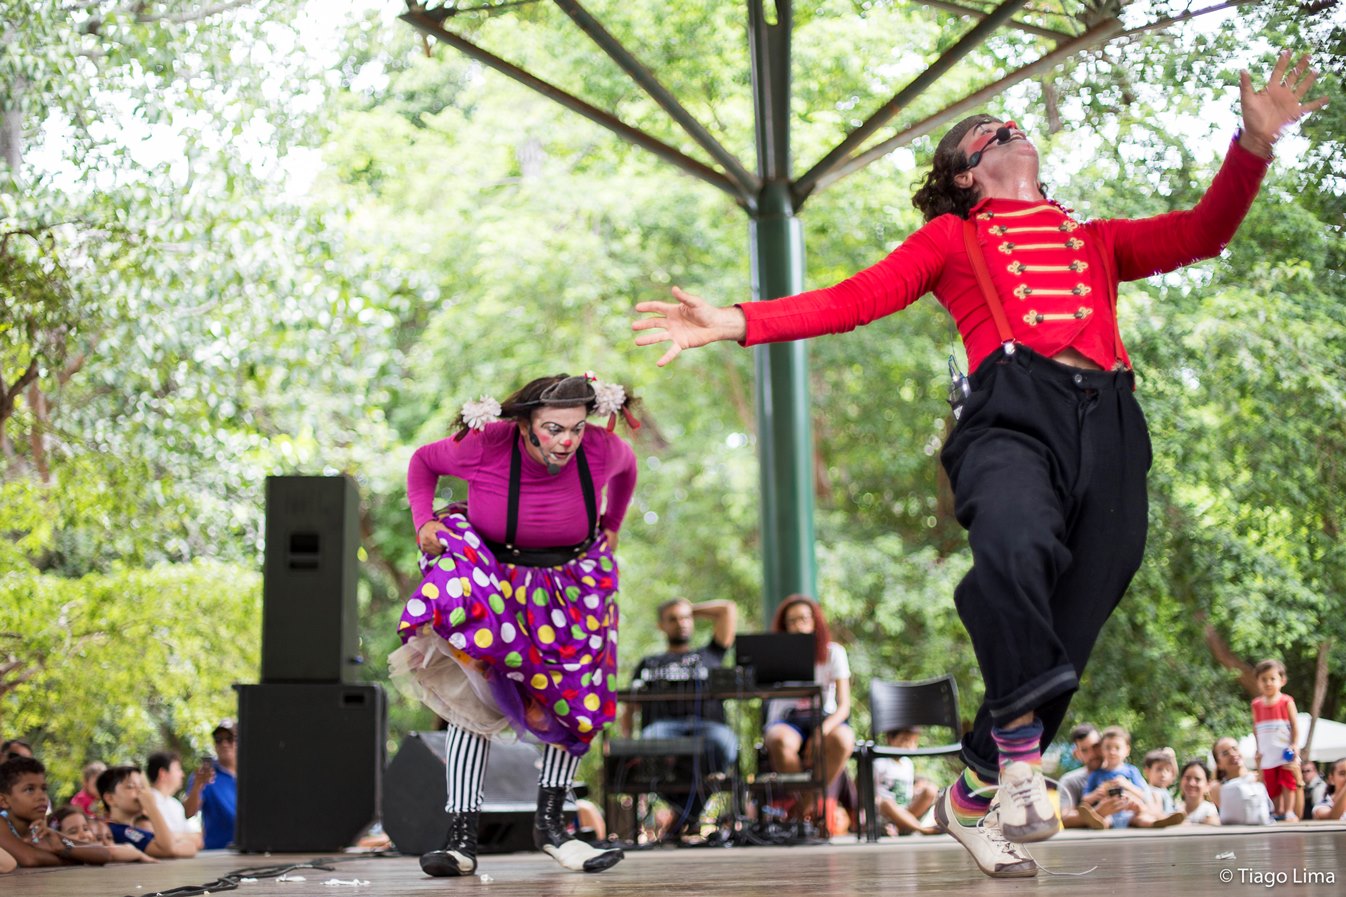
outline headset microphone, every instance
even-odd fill
[[[562,466],[546,460],[544,455],[543,459],[549,475],[555,476],[561,472],[563,468]],[[529,440],[534,447],[540,448],[541,444],[535,432],[530,427],[529,434]]]
[[[984,152],[992,146],[1007,144],[1012,138],[1013,134],[1010,127],[1002,126],[996,130],[994,134],[980,149],[969,156],[963,171],[970,170],[978,165],[982,159]]]

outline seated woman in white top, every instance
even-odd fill
[[[787,597],[777,609],[770,628],[776,632],[816,634],[815,679],[823,688],[821,724],[814,716],[810,700],[772,700],[767,707],[764,741],[774,770],[781,773],[792,773],[812,768],[821,743],[825,760],[824,777],[830,790],[843,771],[855,747],[855,735],[848,722],[851,704],[850,671],[845,648],[831,640],[826,618],[818,602],[808,596],[797,594]]]
[[[1189,760],[1182,768],[1179,779],[1179,785],[1183,803],[1182,811],[1186,814],[1185,824],[1197,824],[1220,825],[1219,809],[1207,797],[1211,783],[1210,772],[1201,760]]]
[[[1272,824],[1272,803],[1260,776],[1246,768],[1236,740],[1230,737],[1224,737],[1216,740],[1212,750],[1219,787],[1211,790],[1211,799],[1219,807],[1221,824],[1266,825]]]

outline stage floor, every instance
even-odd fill
[[[310,895],[383,897],[473,893],[484,897],[680,897],[711,894],[741,897],[845,897],[914,892],[926,894],[1047,893],[1104,897],[1155,897],[1283,893],[1300,897],[1346,894],[1346,825],[1301,823],[1274,827],[1182,828],[1159,831],[1067,832],[1032,850],[1038,861],[1058,873],[1076,873],[1097,867],[1084,875],[1039,873],[1037,879],[993,880],[981,874],[960,847],[947,836],[909,837],[865,845],[848,838],[825,844],[793,847],[663,848],[629,852],[625,862],[597,876],[566,872],[542,854],[491,855],[482,860],[477,877],[433,880],[421,874],[415,858],[343,854],[328,871],[309,868],[290,872],[305,881],[277,881],[275,873],[237,886],[238,897],[306,897]],[[147,897],[184,886],[206,884],[236,870],[304,862],[313,856],[208,853],[191,860],[107,867],[30,870],[0,876],[0,893],[8,897]]]

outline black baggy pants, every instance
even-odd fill
[[[967,529],[974,564],[955,591],[955,606],[969,633],[984,680],[985,696],[971,731],[963,738],[963,760],[992,782],[998,777],[998,753],[990,731],[1032,711],[1043,721],[1043,748],[1055,737],[1100,631],[1122,597],[1142,559],[1147,527],[1146,477],[1152,458],[1147,426],[1133,392],[1132,373],[1076,370],[1018,346],[1012,355],[999,348],[971,377],[972,392],[940,457],[954,489],[956,518]]]

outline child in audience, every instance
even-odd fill
[[[98,761],[92,761],[83,767],[81,779],[81,789],[70,799],[69,804],[78,808],[87,816],[97,815],[97,807],[99,798],[96,788],[97,777],[107,768],[105,763]]]
[[[1086,782],[1085,800],[1091,802],[1110,796],[1128,798],[1128,808],[1109,816],[1112,828],[1136,827],[1165,827],[1181,823],[1186,816],[1180,812],[1162,813],[1151,794],[1149,787],[1137,768],[1126,762],[1131,746],[1130,733],[1122,726],[1111,726],[1104,730],[1101,737],[1102,755],[1102,766],[1090,774]]]
[[[93,835],[93,841],[106,847],[122,847],[128,845],[116,845],[110,828],[106,821],[99,815],[87,816]]]
[[[1182,809],[1186,816],[1185,822],[1191,824],[1220,825],[1219,809],[1207,797],[1211,782],[1211,773],[1201,760],[1190,760],[1182,768],[1180,780],[1180,790],[1183,801]]]
[[[34,758],[34,753],[30,743],[18,738],[6,740],[0,745],[0,763],[19,757]]]
[[[916,777],[912,760],[908,757],[877,757],[873,764],[874,790],[878,814],[895,826],[899,835],[917,832],[924,834],[936,834],[941,832],[937,825],[921,825],[920,818],[932,807],[937,795],[937,789],[928,779]],[[920,732],[919,728],[912,727],[884,732],[884,739],[891,748],[908,749],[917,748]]]
[[[1312,808],[1311,818],[1315,820],[1341,821],[1346,813],[1346,758],[1341,758],[1330,764],[1326,778],[1328,785],[1324,798]]]
[[[1177,777],[1176,757],[1171,748],[1159,748],[1146,753],[1143,763],[1145,779],[1161,812],[1166,815],[1177,810],[1171,788]]]
[[[0,850],[14,859],[18,866],[29,867],[66,865],[75,863],[101,865],[119,857],[100,845],[78,843],[47,827],[46,819],[50,804],[46,789],[45,767],[34,758],[19,756],[0,764],[0,810],[4,811],[3,822],[0,826]]]
[[[146,778],[151,786],[154,798],[169,830],[176,836],[182,836],[191,841],[198,850],[203,846],[200,831],[193,831],[186,814],[183,803],[175,796],[182,788],[185,776],[179,755],[168,750],[150,754],[146,763]],[[193,786],[199,790],[204,787],[205,780],[199,777]]]
[[[99,776],[97,786],[108,813],[108,823],[117,844],[131,844],[152,857],[163,859],[195,856],[197,849],[192,838],[174,835],[159,809],[151,788],[145,781],[139,768],[131,765],[111,767]],[[148,821],[148,826],[136,825],[143,815]]]
[[[1250,702],[1257,743],[1257,764],[1268,794],[1273,801],[1275,818],[1295,822],[1296,793],[1303,784],[1296,747],[1299,737],[1296,706],[1292,697],[1281,692],[1287,681],[1285,667],[1279,660],[1267,659],[1257,664],[1254,671],[1261,694]]]
[[[98,842],[89,819],[78,807],[71,805],[66,805],[52,814],[51,825],[53,829],[60,832],[62,836],[76,842],[93,844]]]

